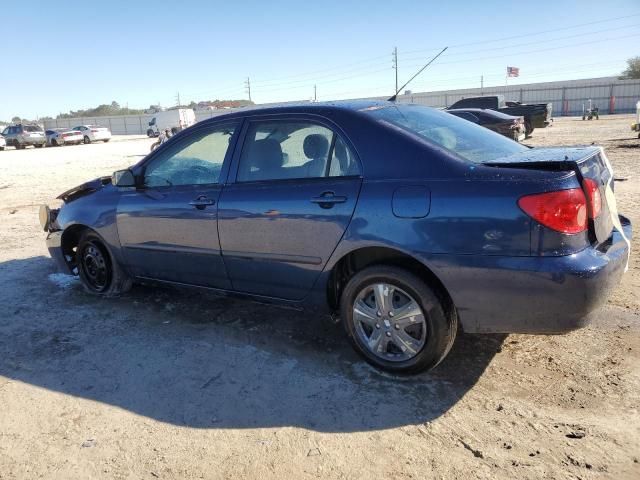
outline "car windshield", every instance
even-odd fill
[[[476,163],[484,163],[527,150],[526,147],[503,136],[453,115],[430,108],[416,105],[391,105],[370,107],[360,110],[380,121],[397,126],[428,141],[446,149],[467,160]]]
[[[24,130],[28,132],[40,132],[43,130],[38,126],[23,126]]]

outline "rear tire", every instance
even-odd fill
[[[83,138],[84,144],[90,144],[91,142],[90,138],[88,136],[84,136],[84,140]]]
[[[114,260],[104,242],[95,232],[88,230],[81,235],[76,251],[76,263],[79,276],[86,291],[91,294],[103,296],[114,296],[128,291],[132,285],[132,281]]]
[[[35,144],[34,147],[37,148],[41,148],[45,145],[43,144]]]
[[[403,269],[391,266],[378,265],[366,268],[355,275],[349,280],[341,295],[340,308],[341,318],[349,340],[357,352],[369,363],[380,369],[399,374],[416,373],[433,368],[445,358],[454,342],[457,330],[457,316],[454,309],[450,312],[444,307],[436,292],[419,277]],[[376,291],[387,304],[379,306]],[[374,337],[383,339],[377,343]]]
[[[105,139],[104,142],[105,143],[109,142],[110,139]]]

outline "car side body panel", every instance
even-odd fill
[[[615,230],[606,245],[591,246],[585,233],[564,236],[536,223],[518,207],[518,199],[524,195],[575,188],[581,186],[575,172],[567,169],[547,170],[487,166],[465,161],[445,149],[390,124],[373,120],[360,110],[383,106],[363,104],[362,109],[320,105],[267,109],[256,112],[240,112],[199,123],[200,127],[234,119],[245,120],[260,115],[307,116],[332,125],[350,144],[362,162],[362,178],[354,182],[347,178],[323,179],[338,188],[343,182],[351,202],[345,210],[324,211],[298,207],[299,202],[318,194],[312,187],[316,180],[295,181],[290,187],[292,202],[286,199],[286,181],[280,190],[265,183],[264,192],[258,192],[260,186],[234,183],[238,148],[225,163],[218,218],[222,257],[231,269],[231,290],[299,305],[331,310],[328,300],[333,268],[347,255],[369,247],[381,247],[404,255],[418,262],[439,280],[456,308],[465,332],[561,332],[583,326],[585,315],[606,298],[608,291],[616,285],[627,263],[631,225],[621,217],[624,232]],[[92,228],[105,240],[116,261],[128,268],[118,237],[115,215],[118,199],[135,187],[117,188],[107,183],[100,189],[73,199],[61,209],[56,220],[60,231],[80,224]],[[159,149],[191,133],[187,128]],[[55,254],[56,234],[52,233],[50,246]],[[153,154],[132,169],[138,172]],[[263,288],[271,280],[273,289]]]

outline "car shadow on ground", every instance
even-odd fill
[[[430,373],[407,377],[391,376],[371,368],[354,353],[343,335],[342,326],[309,314],[196,291],[137,286],[124,297],[104,299],[85,294],[76,278],[54,273],[51,260],[43,256],[0,263],[0,375],[43,388],[112,405],[163,422],[197,428],[242,428],[295,426],[327,432],[367,431],[429,422],[448,411],[477,382],[505,338],[500,335],[461,335],[445,361]]]

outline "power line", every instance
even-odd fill
[[[454,48],[484,44],[507,40],[516,39],[532,36],[541,35],[546,33],[550,33],[562,30],[567,30],[601,23],[605,23],[618,20],[631,18],[640,16],[640,12],[636,14],[634,14],[616,17],[586,23],[570,25],[565,27],[558,28],[540,31],[521,34],[506,37],[502,37],[476,42],[471,42],[452,45],[450,48]],[[437,50],[438,49],[420,49],[416,50],[408,51],[404,53],[415,53],[428,51],[429,52]]]
[[[616,62],[601,62],[576,65],[569,65],[560,69],[537,71],[531,73],[527,73],[527,77],[533,77],[556,72],[572,72],[585,70],[592,70],[592,67],[600,65],[612,65]],[[383,96],[387,89],[387,87],[380,86],[369,89],[367,89],[364,93],[362,89],[345,91],[322,96],[319,99],[332,99],[352,94],[365,97],[378,96]],[[423,84],[419,84],[419,89],[427,85],[449,84],[457,82],[466,81],[469,83],[477,82],[478,75],[473,76],[441,78],[443,77],[436,77],[437,82],[431,81]],[[497,74],[483,75],[485,82],[488,77],[493,78],[504,79],[504,73]],[[370,94],[366,92],[382,92],[379,95]],[[490,86],[485,86],[485,88],[490,88]],[[468,87],[472,89],[477,87]]]
[[[317,77],[316,81],[320,84],[333,83],[337,81],[341,81],[387,71],[386,68],[379,68],[375,69],[368,68],[364,69],[354,69],[352,75],[343,75],[336,78],[332,78],[339,74],[332,74],[324,76],[324,78],[331,78],[331,80],[322,80],[323,77]],[[518,52],[519,55],[530,53],[534,53],[597,43],[604,41],[614,40],[639,35],[637,34],[630,34],[632,35],[619,37],[599,39],[589,41],[551,47]],[[308,85],[309,80],[298,80],[296,81],[283,81],[273,86],[275,88],[259,89],[260,92],[269,92],[281,90],[287,88],[293,89],[296,88],[303,88],[303,85]],[[509,57],[514,55],[510,53],[501,55],[482,57],[475,57],[474,60],[484,60],[488,59]],[[470,60],[462,59],[460,60],[439,62],[439,65],[449,65],[466,63]],[[419,67],[423,63],[409,63],[406,67]],[[476,54],[486,50],[477,50],[465,54]],[[299,87],[287,86],[295,84],[299,84]],[[494,49],[488,49],[485,51],[490,51]],[[573,36],[568,37],[573,39]]]
[[[374,56],[341,66],[336,66],[303,73],[296,74],[285,77],[254,81],[259,87],[259,92],[271,92],[284,90],[308,88],[310,82],[324,84],[337,82],[382,72],[388,70],[374,67],[380,65],[379,60],[387,56]],[[577,28],[640,16],[639,13],[557,28],[474,42],[463,43],[454,45],[450,48],[456,48],[474,45],[481,45],[501,41],[538,35]],[[558,49],[597,43],[603,41],[614,40],[632,37],[637,35],[632,35],[578,43],[570,45],[553,47],[520,52],[518,54],[536,53]],[[502,49],[505,47],[495,47],[470,51],[455,52],[448,55],[450,57],[455,57]],[[218,89],[200,93],[214,92],[218,95],[231,91],[236,92],[240,91],[238,87],[228,87],[224,89]],[[631,28],[636,25],[629,25],[621,27],[600,30],[596,32],[589,32],[589,35],[617,29]],[[473,60],[483,60],[507,57],[513,54],[477,58]],[[395,72],[397,77],[397,48],[394,48],[393,56]],[[440,65],[449,65],[468,62],[468,59],[459,61],[441,62]],[[421,49],[419,50],[411,50],[403,53],[413,53],[434,51],[438,49]],[[539,42],[529,42],[515,45],[509,45],[509,48],[534,44]],[[581,34],[561,37],[554,40],[573,38],[581,36]],[[250,93],[250,83],[245,80],[245,93]],[[408,60],[418,60],[419,57],[409,57]],[[407,67],[415,67],[417,64],[411,64]],[[194,93],[189,96],[199,95],[199,93]],[[262,88],[272,86],[276,88]],[[303,77],[314,77],[309,79]]]
[[[448,54],[448,57],[471,55],[478,53],[481,53],[489,51],[504,50],[505,46],[503,46],[484,49],[462,52]],[[608,32],[615,30],[618,31],[622,29],[638,27],[640,24],[634,24],[625,26],[612,28],[589,32],[589,36],[596,34]],[[555,38],[545,39],[545,43],[556,42],[554,41],[563,40],[585,36],[581,33],[573,35]],[[533,45],[541,43],[538,40],[533,42],[529,42],[517,44],[511,44],[507,47],[510,49],[518,47]],[[407,60],[414,60],[422,57],[408,57]]]
[[[632,35],[603,39],[599,39],[586,42],[582,42],[561,46],[555,46],[542,49],[537,49],[518,52],[519,55],[548,51],[603,42],[604,41],[615,40],[637,36],[640,36],[640,34],[630,34]],[[387,72],[386,68],[371,70],[353,75],[345,76],[317,83],[323,85],[342,81],[382,72]],[[293,86],[283,86],[288,84],[284,81],[280,87],[264,89],[258,89],[262,93],[266,93],[299,88],[304,88],[303,85],[297,87]],[[513,53],[477,58],[474,60],[483,60],[508,57],[512,56]],[[464,63],[468,63],[468,60],[457,60],[450,62],[439,62],[438,65],[451,65]],[[408,64],[407,67],[418,67],[423,64]]]
[[[545,48],[526,51],[521,51],[517,52],[517,55],[522,55],[532,53],[536,53],[573,47],[593,44],[596,43],[600,43],[604,41],[611,41],[640,36],[640,32],[635,34],[632,34],[623,36],[592,40],[593,41],[575,43],[573,44],[560,46],[556,45],[552,47]],[[472,60],[485,60],[497,58],[512,57],[516,54],[513,53],[509,53],[507,54],[483,57],[476,57]],[[451,65],[455,64],[468,63],[470,59],[463,59],[450,62],[440,62],[439,65]],[[420,64],[413,64],[412,66],[416,66]]]

